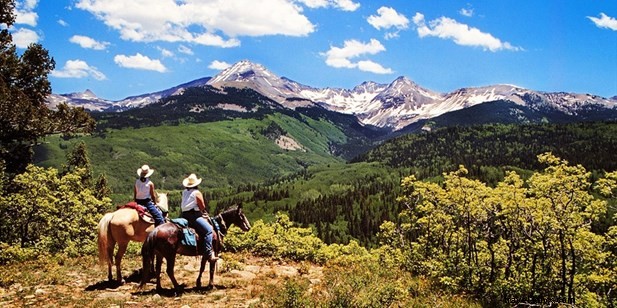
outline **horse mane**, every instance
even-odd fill
[[[227,214],[238,210],[241,207],[238,205],[233,205],[229,207],[220,213],[221,215],[223,214]]]

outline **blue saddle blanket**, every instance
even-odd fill
[[[188,228],[188,222],[186,219],[182,218],[175,218],[170,220],[181,228],[182,230],[182,237],[180,240],[181,244],[186,246],[197,247],[196,235],[194,231],[192,229]]]

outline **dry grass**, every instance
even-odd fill
[[[127,282],[123,285],[107,282],[107,269],[99,266],[94,256],[75,258],[45,258],[35,261],[0,266],[0,307],[185,307],[270,307],[274,306],[305,307],[328,305],[323,301],[338,291],[329,289],[339,280],[356,279],[350,268],[324,268],[308,262],[290,262],[278,259],[267,259],[244,253],[239,254],[225,253],[218,266],[214,289],[194,288],[199,268],[199,259],[194,257],[178,256],[175,271],[177,281],[185,286],[183,294],[178,297],[174,294],[171,283],[166,274],[162,273],[163,292],[155,292],[154,279],[142,289],[138,289],[140,278],[141,258],[134,254],[127,256],[123,259],[123,274]],[[428,285],[407,285],[406,289],[415,290],[403,302],[414,307],[445,307],[478,306],[466,299],[435,292]],[[208,279],[207,268],[201,283],[206,286]],[[339,285],[341,291],[349,286]],[[353,294],[342,294],[344,299]],[[415,282],[420,283],[424,281],[420,279]]]
[[[177,281],[185,286],[184,293],[179,297],[175,297],[169,277],[162,272],[162,284],[164,291],[156,294],[154,280],[142,289],[138,289],[140,276],[141,258],[134,256],[128,256],[123,259],[123,275],[127,281],[123,285],[107,282],[106,268],[98,265],[95,257],[84,257],[72,259],[56,258],[43,258],[37,261],[6,265],[0,268],[0,307],[22,307],[26,306],[55,307],[179,307],[186,305],[193,307],[248,307],[258,302],[263,290],[267,285],[276,284],[278,280],[298,273],[294,266],[274,261],[270,261],[244,254],[224,254],[218,266],[218,271],[215,276],[215,287],[210,290],[195,288],[195,280],[198,274],[199,260],[193,257],[178,256],[175,271]],[[206,286],[208,279],[207,268],[201,283]]]

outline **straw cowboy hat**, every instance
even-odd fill
[[[147,178],[151,176],[153,174],[154,170],[155,169],[151,169],[148,165],[143,165],[141,168],[137,169],[137,173],[139,177],[143,177]]]
[[[187,178],[184,179],[182,183],[184,187],[185,187],[189,188],[194,187],[200,184],[202,180],[201,178],[196,178],[198,177],[194,174],[190,174]]]

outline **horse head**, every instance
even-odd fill
[[[157,206],[164,212],[168,212],[169,211],[168,206],[168,201],[167,194],[165,193],[158,193],[158,194]]]
[[[238,206],[232,207],[226,210],[220,214],[223,219],[227,225],[232,224],[237,226],[245,232],[249,231],[251,228],[250,222],[243,212],[241,204]]]

